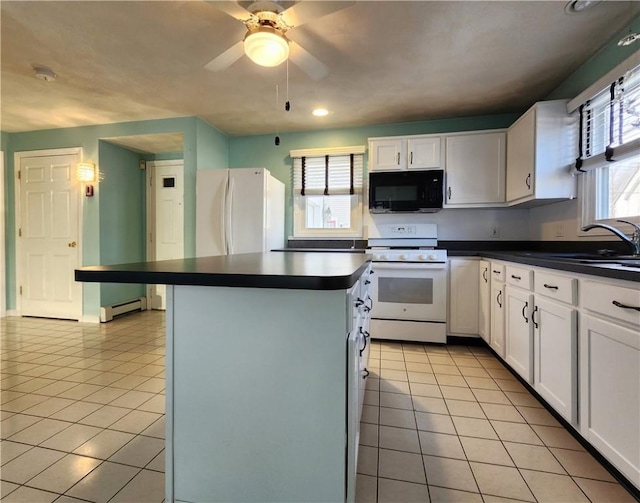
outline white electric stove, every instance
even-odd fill
[[[368,242],[372,257],[372,288],[373,308],[371,314],[371,337],[381,339],[446,343],[447,281],[448,258],[446,250],[437,249],[437,226],[433,224],[416,224],[396,225],[382,225],[373,230]]]

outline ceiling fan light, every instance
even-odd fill
[[[287,39],[281,33],[274,29],[269,27],[261,27],[254,31],[248,33],[244,40],[244,46],[245,54],[255,63],[262,66],[271,67],[277,66],[287,60],[289,53],[289,47]]]

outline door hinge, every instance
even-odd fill
[[[153,235],[151,232],[149,235],[149,242],[152,243],[153,243]]]
[[[152,182],[153,178],[151,175],[149,178],[149,186],[151,187],[153,186]]]
[[[21,180],[21,170],[18,170],[17,175],[19,180]]]
[[[22,231],[20,227],[18,230],[18,236],[21,237],[22,237]]]
[[[19,288],[19,293],[21,296],[23,292],[22,292],[23,290],[21,285]]]

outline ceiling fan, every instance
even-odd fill
[[[257,64],[264,66],[276,66],[289,59],[314,80],[321,80],[328,72],[327,66],[287,36],[289,31],[301,25],[355,4],[355,1],[313,1],[285,2],[293,5],[286,8],[280,0],[252,2],[245,8],[235,1],[227,0],[224,1],[212,1],[208,3],[245,24],[247,32],[243,39],[239,41],[210,61],[204,68],[211,71],[220,71],[226,69],[245,54]]]

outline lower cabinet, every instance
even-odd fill
[[[533,383],[533,324],[530,319],[533,308],[533,297],[532,293],[507,284],[506,288],[506,310],[505,315],[506,345],[505,358],[508,364],[529,383]]]
[[[473,335],[478,335],[479,286],[478,281],[478,258],[450,258],[449,263],[449,287],[450,295],[448,325],[448,334]]]
[[[533,372],[535,389],[551,406],[569,422],[575,425],[577,420],[577,309],[536,296],[534,309],[531,320],[534,327],[534,367]]]
[[[580,415],[582,435],[628,478],[640,488],[640,333],[637,328],[633,329],[597,318],[591,315],[581,316],[580,345]]]
[[[494,282],[492,277],[491,290],[491,323],[490,346],[497,354],[503,358],[505,357],[505,319],[504,296],[504,283],[500,282]]]
[[[479,306],[478,315],[478,334],[484,341],[488,343],[490,342],[491,325],[491,318],[490,314],[491,306],[491,298],[490,275],[490,263],[484,259],[479,262],[479,281],[478,302]]]

